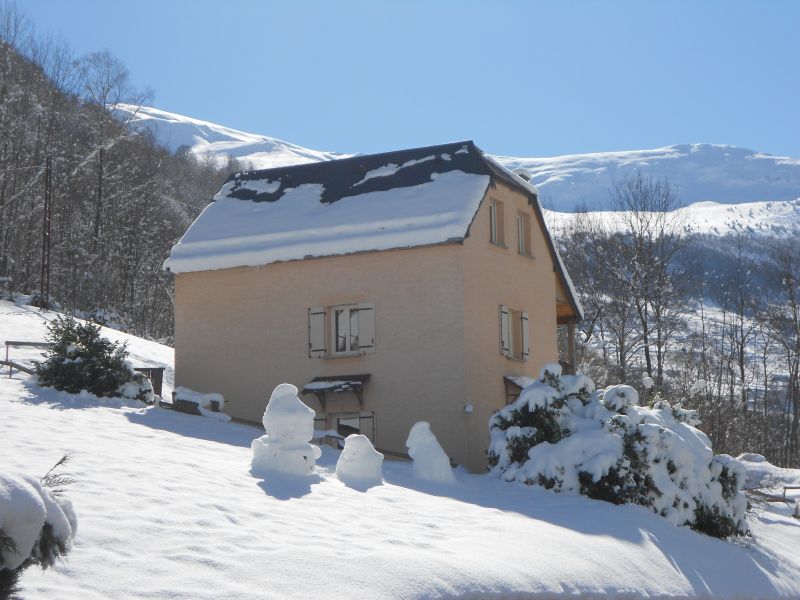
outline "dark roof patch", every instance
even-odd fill
[[[361,155],[348,158],[269,169],[242,172],[231,175],[226,183],[232,183],[226,195],[231,198],[259,202],[275,202],[283,196],[286,190],[305,184],[321,184],[323,188],[321,202],[328,204],[346,197],[352,197],[366,193],[414,186],[430,182],[433,176],[452,171],[461,171],[466,173],[492,175],[493,171],[484,159],[481,151],[470,141],[454,143],[368,155]],[[273,183],[266,189],[257,190],[247,184],[257,181]]]

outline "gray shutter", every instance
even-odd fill
[[[523,360],[528,360],[530,353],[529,326],[528,314],[525,312],[521,312],[521,321],[522,343],[521,347],[522,351],[522,356]]]
[[[508,306],[501,305],[500,308],[500,342],[501,354],[507,357],[511,357],[511,344],[509,314]]]
[[[325,333],[326,311],[325,307],[313,307],[309,309],[308,333],[309,345],[309,358],[323,358],[326,354],[326,337]]]
[[[374,303],[360,303],[358,306],[358,324],[359,330],[358,335],[359,351],[363,353],[375,353],[375,307]]]

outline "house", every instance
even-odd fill
[[[582,316],[580,304],[546,227],[535,187],[522,175],[506,170],[469,141],[232,175],[172,251],[164,267],[175,274],[175,328],[176,384],[203,392],[222,392],[228,412],[235,418],[258,422],[272,388],[283,382],[294,383],[317,412],[317,429],[364,433],[387,455],[404,455],[407,432],[416,421],[428,421],[452,460],[474,470],[485,469],[489,416],[518,394],[524,380],[558,357],[557,327],[563,325],[574,339],[574,322]]]

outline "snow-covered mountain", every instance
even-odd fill
[[[691,220],[705,224],[698,228],[711,233],[731,229],[726,224],[743,214],[749,227],[764,231],[773,229],[772,225],[800,228],[797,202],[784,206],[784,202],[800,199],[800,159],[772,155],[732,146],[707,144],[672,145],[659,149],[581,154],[544,158],[493,157],[508,168],[527,168],[540,192],[544,205],[554,211],[573,212],[585,206],[592,211],[609,208],[610,190],[615,183],[638,171],[656,178],[667,178],[677,189],[680,201],[684,206],[692,205]],[[233,157],[256,169],[340,158],[351,155],[309,149],[271,137],[243,132],[212,123],[148,107],[117,105],[116,112],[122,118],[131,119],[133,126],[151,131],[157,140],[170,150],[186,145],[199,157],[212,157],[222,161]],[[725,205],[735,205],[740,205],[731,212]]]
[[[527,168],[532,174],[534,183],[539,187],[544,204],[557,211],[573,211],[585,205],[590,211],[608,207],[609,191],[615,183],[638,171],[660,179],[667,179],[676,187],[681,203],[685,205],[706,201],[727,204],[761,201],[783,201],[800,198],[800,159],[775,156],[733,146],[708,144],[675,145],[657,149],[570,155],[547,158],[534,158],[496,157],[506,168]]]
[[[267,168],[348,157],[348,154],[312,150],[268,136],[244,132],[209,122],[184,116],[150,107],[119,104],[114,109],[114,114],[121,119],[130,120],[135,129],[150,131],[158,142],[173,152],[183,146],[187,146],[199,158],[212,158],[224,163],[228,157],[237,158],[254,169]]]
[[[696,202],[676,210],[680,215],[679,220],[685,224],[687,233],[715,236],[735,235],[739,233],[762,237],[783,237],[800,233],[800,198],[792,200],[759,202],[745,202],[737,204],[729,204],[707,201]],[[549,224],[558,231],[566,228],[577,217],[576,213],[545,210]],[[611,229],[625,229],[625,219],[620,218],[623,213],[604,210],[592,212]]]

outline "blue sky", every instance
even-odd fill
[[[786,1],[549,2],[444,0],[278,2],[234,0],[136,0],[17,0],[39,32],[64,38],[76,53],[107,49],[127,64],[135,83],[154,90],[153,106],[323,150],[371,152],[472,138],[490,153],[531,156],[656,147],[677,143],[707,142],[733,144],[771,153],[800,156],[800,2]]]

